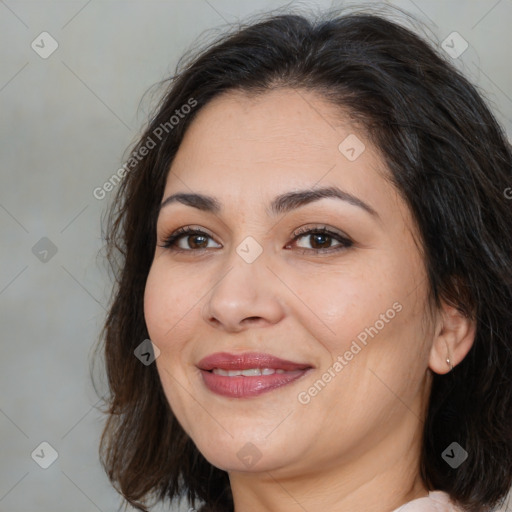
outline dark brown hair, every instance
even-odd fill
[[[360,121],[389,167],[391,181],[409,206],[420,232],[432,301],[438,307],[443,299],[477,321],[476,339],[468,355],[447,375],[434,374],[421,455],[421,476],[427,488],[445,491],[469,512],[489,511],[503,500],[512,484],[512,212],[504,191],[512,185],[512,153],[504,133],[476,89],[424,39],[400,25],[376,14],[330,12],[318,17],[295,14],[272,14],[226,33],[185,62],[181,61],[144,133],[132,150],[132,160],[109,212],[106,240],[107,253],[116,281],[102,335],[109,390],[106,410],[108,417],[101,441],[101,460],[111,481],[130,504],[145,511],[148,498],[174,500],[186,496],[194,508],[199,501],[207,511],[232,512],[233,504],[228,474],[207,462],[175,418],[164,395],[155,364],[144,366],[134,355],[135,348],[148,337],[143,310],[143,295],[156,244],[156,220],[169,169],[187,128],[204,105],[223,92],[236,89],[257,95],[281,86],[316,91]],[[469,453],[466,461],[455,470],[444,461],[440,454],[455,440]]]

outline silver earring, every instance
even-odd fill
[[[450,371],[453,370],[453,366],[451,362],[450,361],[449,357],[447,357],[446,360],[447,363],[450,368]]]

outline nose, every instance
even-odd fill
[[[272,271],[267,266],[266,258],[261,255],[251,263],[247,263],[234,250],[228,263],[217,282],[207,297],[202,308],[202,317],[207,323],[216,328],[231,332],[240,332],[252,325],[264,326],[274,324],[280,321],[284,315],[284,308],[281,299],[283,292],[283,285]]]

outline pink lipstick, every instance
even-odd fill
[[[309,364],[292,362],[275,357],[269,354],[253,353],[236,354],[224,353],[215,353],[201,360],[197,365],[200,370],[206,387],[211,391],[220,395],[235,398],[253,397],[289,384],[306,374],[313,367]]]

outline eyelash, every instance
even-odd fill
[[[293,242],[307,235],[320,234],[325,234],[339,242],[341,245],[324,249],[308,249],[300,248],[301,254],[313,253],[317,254],[322,253],[330,253],[345,250],[353,245],[353,241],[348,238],[330,230],[324,226],[319,228],[299,228],[293,235]],[[212,238],[209,234],[201,230],[188,227],[180,228],[164,239],[164,244],[159,246],[174,252],[203,252],[209,248],[195,249],[182,249],[176,247],[176,242],[181,238],[185,236],[200,235]],[[288,243],[286,247],[290,245]]]

